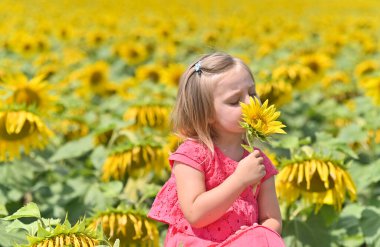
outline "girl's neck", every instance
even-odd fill
[[[220,149],[225,152],[232,152],[237,151],[242,149],[242,148],[241,144],[243,143],[241,135],[240,137],[233,136],[231,137],[224,136],[222,139],[222,137],[218,137],[213,140],[214,144],[215,145]]]
[[[242,144],[242,140],[241,138],[237,139],[233,138],[234,139],[229,139],[219,138],[214,140],[214,144],[223,154],[231,159],[236,161],[239,162],[242,158],[244,154],[244,150],[241,145]]]

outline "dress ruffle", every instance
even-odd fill
[[[239,230],[242,225],[251,226],[258,221],[258,216],[257,193],[254,195],[252,186],[247,187],[239,197],[220,219],[202,228],[193,228],[185,218],[180,207],[177,194],[175,177],[173,173],[157,195],[148,216],[153,219],[165,223],[169,225],[165,246],[169,247],[174,246],[178,243],[183,243],[183,246],[218,246],[223,243],[229,243],[230,239],[238,239],[235,241],[242,241],[253,234],[248,233],[243,236]],[[238,163],[224,155],[220,150],[216,148],[214,156],[210,155],[210,151],[205,146],[193,141],[186,141],[168,158],[172,166],[175,160],[190,166],[204,173],[206,189],[209,190],[217,186],[233,173]],[[265,154],[260,151],[264,159],[264,164],[266,168],[266,175],[261,182],[277,173],[277,171]],[[249,230],[244,230],[243,233],[247,232]],[[235,237],[237,230],[239,233]],[[236,246],[234,245],[225,245],[228,246]]]
[[[157,195],[155,200],[147,216],[153,219],[170,225],[185,233],[190,235],[194,234],[190,225],[185,218],[180,208],[178,200],[175,181],[172,176],[164,185],[161,190]]]
[[[245,246],[264,247],[286,247],[280,235],[276,232],[264,226],[258,225],[254,225],[243,230],[236,234],[232,235],[226,240],[215,246],[218,247],[241,247]]]

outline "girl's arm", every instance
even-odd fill
[[[205,178],[203,173],[185,164],[178,162],[174,162],[173,166],[173,170],[176,180],[177,193],[181,209],[188,222],[194,227],[199,228],[207,225],[219,219],[231,206],[248,185],[257,183],[265,174],[265,168],[262,163],[263,161],[258,151],[255,151],[240,161],[234,173],[232,174],[218,186],[206,192],[205,183]]]
[[[259,218],[259,224],[267,227],[275,231],[280,234],[282,230],[282,219],[280,210],[276,194],[275,188],[274,175],[263,182],[260,186],[260,190],[258,198]]]

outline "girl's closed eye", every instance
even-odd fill
[[[241,101],[240,100],[240,99],[236,100],[233,100],[227,103],[230,105],[233,106],[239,106]]]
[[[249,96],[254,97],[258,97],[257,93],[255,92],[251,92],[253,93],[249,93]]]

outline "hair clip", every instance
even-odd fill
[[[198,61],[195,65],[195,70],[199,75],[202,71],[201,70],[201,61]]]

